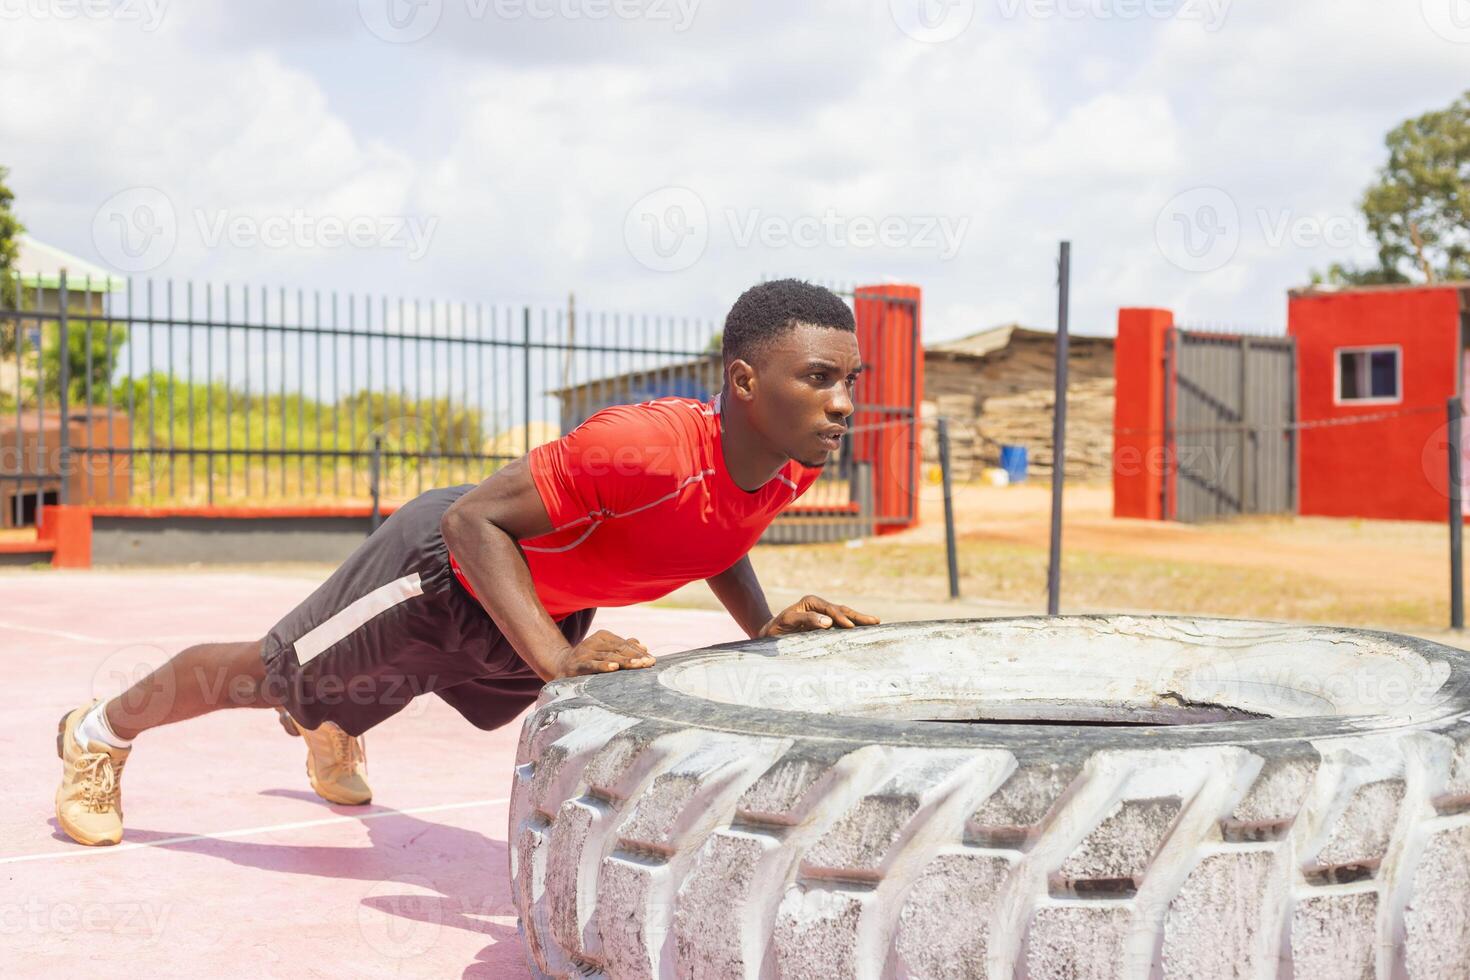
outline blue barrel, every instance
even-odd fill
[[[1007,474],[1009,484],[1014,484],[1022,482],[1026,479],[1028,466],[1028,450],[1025,446],[1002,445],[1000,453],[1000,466]]]

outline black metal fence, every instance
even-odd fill
[[[333,293],[92,280],[68,282],[64,275],[53,281],[32,278],[0,288],[0,528],[37,524],[45,503],[171,508],[282,505],[380,506],[401,502],[433,486],[478,481],[532,447],[561,435],[601,407],[672,395],[708,399],[720,388],[719,319],[583,311],[570,296],[565,307],[427,302]],[[801,502],[844,507],[860,495],[845,452]]]

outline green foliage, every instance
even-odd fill
[[[16,301],[16,284],[13,277],[13,271],[18,255],[18,237],[25,229],[11,209],[15,197],[6,184],[9,169],[0,165],[0,305],[13,307]]]
[[[381,439],[382,465],[379,477],[385,499],[411,495],[416,487],[477,480],[495,467],[486,461],[435,457],[480,455],[487,434],[482,412],[457,406],[444,399],[406,399],[396,394],[360,391],[333,403],[310,399],[298,394],[249,394],[221,383],[190,384],[162,372],[121,380],[112,392],[114,409],[132,417],[132,447],[139,450],[190,449],[233,450],[229,459],[146,452],[133,457],[135,483],[142,498],[159,499],[169,494],[168,472],[174,485],[187,482],[190,472],[198,482],[212,474],[221,492],[227,476],[238,492],[253,472],[257,488],[272,495],[311,496],[319,466],[324,470],[323,492],[330,492],[338,476],[361,493],[365,491],[376,437]],[[245,456],[241,450],[287,451],[292,456]]]
[[[81,405],[87,400],[89,378],[92,403],[105,400],[120,350],[127,340],[128,332],[124,323],[100,321],[68,322],[67,338],[68,396],[70,405]],[[57,322],[45,322],[42,326],[41,372],[48,403],[54,402],[60,390],[60,328]]]
[[[1354,269],[1335,264],[1324,273],[1313,273],[1314,282],[1361,284],[1424,282],[1432,275],[1436,281],[1470,279],[1470,91],[1445,108],[1401,123],[1386,136],[1389,159],[1379,172],[1377,182],[1367,189],[1360,204],[1370,230],[1378,243],[1378,266]]]
[[[334,403],[311,400],[298,393],[276,394],[246,393],[219,382],[204,384],[183,382],[162,371],[118,381],[113,406],[128,409],[134,418],[134,444],[140,448],[173,444],[210,448],[255,446],[295,450],[370,451],[374,436],[382,436],[384,452],[425,453],[478,453],[484,440],[481,412],[452,405],[447,399],[406,399],[396,394],[358,392]]]
[[[1407,276],[1395,269],[1385,269],[1373,266],[1359,268],[1338,263],[1332,263],[1325,272],[1313,270],[1311,274],[1311,282],[1315,285],[1327,284],[1340,286],[1402,284],[1412,282]]]

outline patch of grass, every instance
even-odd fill
[[[1064,605],[1072,608],[1156,610],[1218,616],[1420,628],[1448,617],[1448,600],[1394,592],[1390,586],[1375,582],[1349,595],[1326,581],[1292,572],[1122,555],[1109,552],[1071,550],[1064,552],[1062,574]],[[859,548],[830,545],[758,548],[754,559],[763,583],[778,588],[829,591],[847,596],[898,596],[939,599],[948,593],[944,550],[933,546],[870,542]],[[962,547],[960,554],[961,591],[966,597],[1034,604],[1046,597],[1047,554],[1039,549],[1003,544]]]

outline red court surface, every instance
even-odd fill
[[[305,780],[303,743],[284,734],[271,711],[228,710],[140,737],[124,774],[125,840],[115,847],[83,848],[57,830],[52,802],[60,771],[54,745],[58,718],[89,697],[113,694],[144,664],[156,663],[195,641],[256,638],[315,586],[308,578],[239,573],[38,572],[0,575],[0,649],[9,690],[0,723],[0,777],[5,788],[0,818],[0,947],[7,977],[446,977],[515,978],[528,977],[507,882],[506,805],[519,722],[491,734],[476,730],[434,696],[419,699],[366,737],[374,803],[360,808],[332,806],[314,796]],[[642,639],[657,654],[743,637],[723,613],[636,608],[600,612],[595,625]]]

